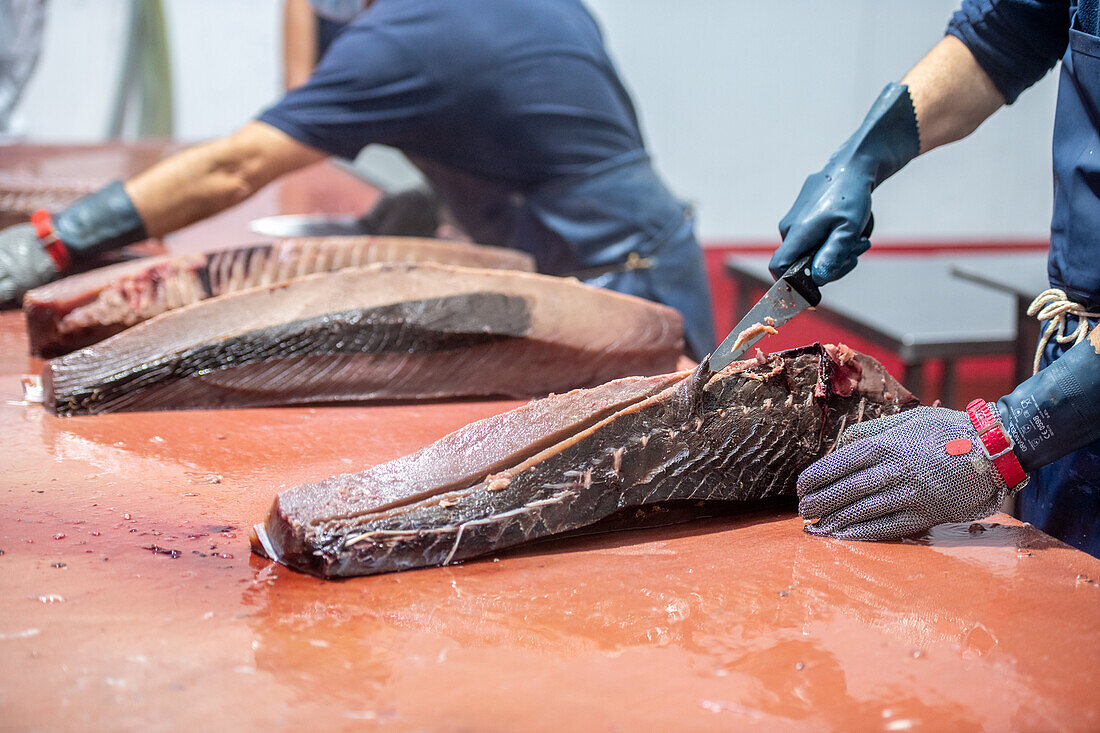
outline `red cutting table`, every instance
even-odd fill
[[[279,489],[400,456],[468,422],[510,408],[514,401],[128,414],[60,419],[21,401],[20,374],[35,372],[19,313],[3,312],[0,326],[0,729],[159,730],[792,730],[1097,730],[1100,726],[1100,562],[1003,515],[975,524],[944,525],[919,542],[868,544],[810,538],[793,512],[748,514],[671,527],[549,543],[464,565],[338,582],[321,582],[250,555],[246,528],[262,518]],[[304,171],[267,194],[265,214],[304,210],[279,201],[328,200],[314,186],[331,186],[349,201],[374,195],[333,168]],[[203,225],[213,235],[235,237],[232,216]]]

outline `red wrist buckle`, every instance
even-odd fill
[[[983,444],[986,453],[1004,480],[1009,489],[1015,488],[1027,480],[1027,476],[1013,450],[1014,444],[998,417],[985,400],[975,399],[967,405],[966,411],[972,422]]]
[[[61,272],[67,270],[71,263],[70,255],[64,243],[55,234],[50,213],[43,209],[38,209],[31,214],[31,222],[34,227],[36,235],[47,253]]]

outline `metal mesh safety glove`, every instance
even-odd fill
[[[994,513],[1011,490],[999,467],[1004,459],[1017,460],[1006,454],[995,465],[970,414],[941,407],[919,407],[909,411],[857,424],[844,431],[836,450],[808,467],[798,479],[799,510],[804,518],[819,520],[805,528],[808,533],[860,540],[893,540],[920,532],[940,523],[978,519]],[[1016,461],[1014,474],[1005,472],[1017,489],[1027,477]],[[970,406],[985,411],[991,424],[997,414],[993,405],[977,401]]]
[[[812,272],[813,280],[820,285],[842,277],[855,267],[857,257],[870,247],[871,191],[919,154],[920,142],[916,116],[907,86],[893,83],[886,87],[872,106],[860,128],[831,157],[823,169],[807,178],[794,204],[780,222],[779,229],[783,241],[770,262],[770,270],[777,279],[799,258],[816,251]]]
[[[17,304],[27,290],[49,282],[58,275],[58,269],[53,260],[44,248],[32,224],[25,223],[15,225],[0,231],[0,307],[6,307]]]

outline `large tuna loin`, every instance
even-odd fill
[[[381,236],[339,237],[286,239],[277,243],[182,255],[167,255],[126,262],[64,278],[27,292],[23,300],[31,354],[42,357],[58,356],[92,344],[161,313],[208,298],[259,286],[284,282],[303,275],[382,262],[431,262],[481,268],[534,271],[534,258],[517,250],[433,239]]]
[[[342,475],[280,493],[265,523],[254,528],[253,549],[293,568],[325,578],[371,574],[452,563],[526,542],[587,527],[625,509],[678,500],[735,502],[794,494],[797,475],[811,462],[831,450],[845,426],[914,406],[916,399],[888,375],[877,361],[849,350],[815,345],[735,364],[714,375],[706,368],[655,377],[628,379],[535,401],[521,408],[470,425],[409,456],[356,474]]]
[[[673,308],[586,285],[575,280],[527,273],[425,264],[379,264],[307,276],[281,285],[262,287],[210,299],[164,313],[93,346],[50,361],[43,372],[44,406],[61,415],[118,411],[279,405],[353,400],[435,398],[481,395],[528,397],[601,383],[625,375],[657,374],[673,370],[682,350],[682,318]]]

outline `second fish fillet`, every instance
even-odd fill
[[[601,383],[621,376],[661,374],[674,368],[683,348],[681,316],[669,307],[562,278],[527,273],[421,264],[381,264],[307,276],[284,284],[257,288],[206,300],[162,314],[95,345],[50,361],[43,372],[46,408],[62,415],[120,411],[259,406],[376,399],[422,399],[482,395],[528,397]]]

